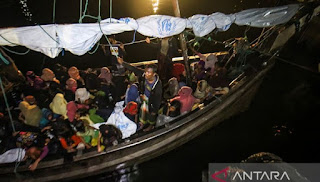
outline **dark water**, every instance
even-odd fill
[[[319,135],[320,78],[319,73],[313,73],[292,65],[279,61],[277,61],[273,69],[268,73],[251,105],[248,110],[227,120],[184,145],[174,150],[154,159],[128,169],[113,172],[81,180],[88,181],[92,180],[101,181],[140,181],[144,182],[153,181],[202,181],[202,172],[207,170],[209,163],[230,162],[240,162],[253,154],[260,152],[270,152],[282,158],[284,162],[307,163],[311,163],[320,162],[319,151],[317,147]],[[281,52],[279,57],[304,65],[313,65],[309,62],[315,61],[318,57],[315,50],[309,49],[303,44],[297,44],[294,38],[285,49]]]

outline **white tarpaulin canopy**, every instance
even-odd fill
[[[164,15],[152,15],[140,18],[136,20],[132,18],[110,19],[106,19],[98,23],[89,23],[62,25],[53,24],[49,25],[41,25],[13,28],[4,28],[0,29],[0,45],[5,46],[15,46],[19,45],[24,46],[32,50],[40,52],[52,58],[57,57],[62,49],[69,51],[76,55],[82,55],[89,51],[101,38],[103,34],[107,35],[116,34],[127,31],[136,31],[143,35],[152,37],[163,38],[179,34],[187,28],[192,29],[195,35],[201,37],[206,35],[216,29],[220,31],[227,31],[233,22],[238,25],[246,25],[256,27],[267,27],[285,23],[291,19],[299,9],[299,5],[294,4],[285,6],[269,8],[262,8],[245,10],[238,13],[227,15],[218,12],[210,15],[195,15],[189,18],[181,18]]]

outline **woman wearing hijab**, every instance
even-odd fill
[[[180,88],[179,87],[178,79],[174,77],[170,79],[169,80],[164,93],[164,99],[171,99],[178,95],[178,92]]]
[[[65,100],[66,98],[67,102],[74,101],[75,99],[75,92],[77,88],[77,81],[72,78],[69,78],[66,82],[65,95]]]
[[[45,87],[44,82],[39,76],[35,75],[36,74],[32,71],[28,71],[26,74],[26,77],[29,85],[36,90],[39,90]]]
[[[100,75],[98,77],[102,82],[108,85],[112,84],[113,86],[112,78],[112,74],[109,69],[110,68],[104,67],[102,67],[100,73]]]
[[[55,83],[60,84],[60,81],[55,78],[55,75],[53,71],[48,68],[44,68],[42,71],[41,79],[45,81],[46,82],[57,82]]]
[[[21,113],[24,118],[24,123],[31,126],[39,127],[39,123],[42,117],[42,113],[40,109],[37,105],[30,105],[27,101],[23,101],[19,103],[19,108],[21,111]]]
[[[209,97],[210,97],[210,94],[212,97],[213,89],[210,85],[209,86],[206,80],[200,80],[199,82],[198,80],[196,91],[194,93],[194,97],[201,100],[202,101]]]
[[[191,111],[193,106],[196,102],[197,101],[195,97],[194,98],[192,94],[192,90],[191,88],[187,86],[184,86],[179,90],[178,95],[178,96],[172,99],[171,98],[171,102],[175,100],[181,101],[180,102],[181,104],[180,113],[183,114],[188,112]]]
[[[74,66],[73,66],[69,68],[68,73],[70,77],[71,78],[72,78],[77,81],[78,88],[79,87],[83,87],[85,84],[84,79],[80,76],[78,68]]]
[[[50,104],[50,109],[51,109],[53,113],[61,115],[66,119],[68,118],[67,115],[67,102],[64,98],[64,95],[60,93],[57,93],[54,98]]]

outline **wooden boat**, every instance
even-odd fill
[[[164,126],[158,128],[151,133],[134,136],[115,146],[106,149],[106,151],[99,153],[95,151],[88,152],[74,157],[72,162],[66,162],[63,158],[51,160],[46,160],[42,161],[34,172],[29,172],[27,164],[21,164],[17,169],[16,173],[14,173],[15,164],[5,165],[0,165],[0,177],[1,181],[62,181],[91,176],[104,172],[116,170],[138,164],[163,154],[191,140],[204,132],[214,126],[244,110],[249,106],[264,78],[275,63],[275,57],[273,56],[261,61],[263,65],[259,70],[251,74],[242,74],[235,79],[232,83],[230,92],[214,100],[207,105],[200,109],[197,109],[185,115],[179,117]],[[275,36],[275,39],[269,41],[269,46],[268,50],[272,49],[274,53],[285,44],[292,34],[292,25],[290,25],[284,30]],[[312,12],[298,19],[301,25],[306,23],[306,18],[309,15],[317,15],[320,11],[319,7]]]

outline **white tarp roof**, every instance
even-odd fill
[[[192,29],[195,35],[201,37],[206,35],[216,29],[220,31],[227,31],[233,22],[238,25],[246,25],[256,27],[266,27],[285,23],[291,19],[299,9],[299,5],[293,4],[285,6],[269,8],[262,8],[245,10],[238,13],[227,15],[218,12],[210,15],[195,15],[189,18],[181,18],[164,15],[152,15],[140,18],[136,20],[132,18],[110,19],[106,19],[98,23],[89,23],[60,25],[56,24],[31,26],[14,28],[4,28],[0,29],[0,45],[5,46],[15,46],[19,45],[24,46],[32,50],[40,52],[52,58],[56,58],[63,49],[71,52],[76,55],[83,55],[93,47],[101,38],[104,34],[108,35],[115,34],[127,31],[136,31],[145,36],[162,38],[179,34],[186,29]]]

